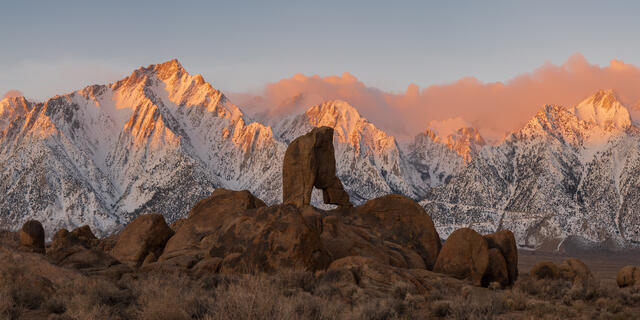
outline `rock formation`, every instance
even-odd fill
[[[336,175],[336,171],[333,141],[334,128],[326,127],[313,128],[309,133],[292,141],[285,153],[283,165],[283,204],[295,204],[298,208],[310,204],[311,196],[314,187],[322,190],[324,203],[342,206],[351,206],[348,195],[341,182]]]
[[[24,249],[25,249],[40,253],[45,253],[45,245],[44,241],[45,235],[44,230],[42,224],[38,221],[34,220],[30,220],[24,223],[20,231],[20,243]]]
[[[622,287],[626,287],[633,286],[640,287],[640,267],[636,266],[629,265],[620,269],[616,277],[616,281],[618,286],[622,288]]]
[[[166,223],[163,216],[159,214],[145,214],[138,217],[131,222],[127,226],[120,235],[115,246],[111,252],[112,255],[120,261],[132,267],[139,267],[145,260],[149,262],[155,261],[162,252],[166,243],[173,234],[173,232]]]
[[[508,230],[503,230],[490,234],[484,236],[489,248],[494,248],[499,249],[505,260],[508,272],[508,284],[511,285],[517,280],[518,274],[518,256],[517,247],[514,234]]]
[[[370,200],[361,206],[353,208],[336,209],[328,212],[321,220],[322,230],[321,237],[324,245],[331,253],[334,259],[356,255],[374,258],[383,263],[398,267],[409,268],[419,268],[432,270],[441,247],[439,236],[428,214],[414,201],[404,196],[394,194]],[[311,210],[307,209],[302,213],[308,215]]]
[[[434,271],[446,274],[459,279],[471,278],[474,285],[479,286],[482,284],[482,279],[487,269],[489,262],[488,246],[484,238],[475,231],[469,228],[462,228],[453,232],[445,242],[442,248],[435,264]]]

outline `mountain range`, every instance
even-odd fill
[[[356,108],[341,100],[328,101],[308,108],[304,113],[262,122],[251,118],[197,74],[191,76],[176,60],[137,69],[130,76],[109,85],[95,85],[41,102],[33,102],[19,96],[0,100],[0,190],[5,191],[0,203],[0,224],[15,229],[28,219],[39,219],[48,231],[88,224],[101,236],[115,231],[143,212],[161,212],[170,222],[183,217],[197,201],[209,195],[215,188],[246,189],[270,204],[281,202],[282,161],[287,144],[315,126],[329,126],[335,129],[334,141],[338,174],[355,205],[389,193],[401,193],[418,201],[432,217],[441,237],[462,226],[469,226],[485,234],[505,227],[514,231],[519,246],[559,248],[576,245],[592,247],[622,248],[640,246],[640,129],[612,91],[602,90],[573,107],[545,105],[526,125],[495,144],[487,144],[476,128],[461,128],[448,136],[439,136],[427,128],[410,141],[399,141],[360,115]],[[320,206],[320,196],[314,193],[314,203]]]

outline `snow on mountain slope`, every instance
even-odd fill
[[[392,193],[401,193],[413,198],[417,198],[425,193],[426,189],[414,167],[409,164],[394,137],[390,136],[362,117],[354,107],[343,101],[333,100],[311,107],[303,114],[286,118],[274,125],[274,131],[279,139],[288,143],[297,137],[306,133],[313,127],[326,126],[334,128],[334,140],[336,159],[337,173],[351,197],[352,202],[359,204],[369,199]]]
[[[430,186],[433,187],[446,183],[453,176],[460,172],[467,164],[471,159],[475,157],[485,143],[476,128],[460,128],[458,131],[443,138],[428,129],[424,132],[417,135],[411,143],[405,145],[408,161],[420,172],[422,180]]]
[[[280,197],[280,163],[269,160],[283,154],[285,146],[273,139],[270,128],[246,119],[240,110],[198,75],[190,76],[177,61],[172,61],[135,70],[129,77],[107,86],[91,86],[76,92],[53,98],[44,103],[10,112],[6,100],[2,102],[2,119],[12,117],[0,138],[1,189],[5,190],[5,196],[0,204],[0,218],[4,224],[16,227],[29,218],[39,218],[50,229],[88,224],[100,233],[110,231],[142,212],[161,212],[171,221],[186,214],[193,204],[211,193],[215,187],[249,189],[261,198],[272,199]]]
[[[572,109],[545,105],[523,129],[514,133],[498,145],[485,147],[462,172],[445,185],[434,189],[422,203],[432,215],[445,236],[456,228],[470,225],[482,232],[491,232],[505,227],[514,231],[519,245],[533,247],[544,245],[555,247],[569,237],[577,237],[591,243],[612,247],[620,247],[640,244],[637,202],[640,198],[640,180],[638,176],[640,137],[637,128],[630,126],[629,116],[610,91],[601,91]]]

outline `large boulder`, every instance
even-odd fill
[[[440,238],[430,217],[418,203],[404,196],[393,194],[370,200],[361,206],[353,208],[342,208],[327,212],[321,221],[322,229],[321,236],[323,244],[331,252],[333,259],[338,259],[348,256],[363,256],[373,258],[383,263],[398,267],[409,268],[419,268],[432,270],[441,247]],[[303,215],[310,216],[307,212],[312,210],[307,208],[303,211]]]
[[[233,191],[218,189],[212,196],[202,201],[193,208],[189,216],[175,234],[168,242],[158,262],[173,260],[182,256],[195,257],[196,263],[201,259],[220,258],[220,265],[215,269],[221,272],[238,273],[257,271],[272,272],[282,268],[291,268],[311,270],[324,269],[330,264],[331,256],[322,245],[317,227],[309,224],[298,207],[291,205],[279,205],[266,207],[263,202],[246,191]]]
[[[517,280],[518,274],[518,254],[517,247],[514,235],[510,230],[502,230],[497,232],[490,234],[484,236],[489,248],[494,248],[499,249],[506,262],[508,274],[508,284],[511,285]]]
[[[310,204],[311,196],[314,187],[322,190],[325,203],[343,206],[351,206],[348,195],[341,182],[336,175],[336,169],[333,142],[334,128],[326,127],[313,128],[309,133],[292,140],[285,153],[283,165],[283,203],[296,205],[300,208]]]
[[[437,258],[434,268],[435,272],[443,273],[458,279],[463,279],[470,278],[475,286],[482,286],[482,280],[489,263],[489,254],[488,246],[485,239],[475,231],[469,228],[462,228],[453,232],[444,243]]]
[[[635,286],[640,287],[640,267],[636,266],[629,265],[620,269],[617,275],[616,280],[618,287],[631,287]]]
[[[214,191],[212,195],[198,202],[191,210],[186,220],[180,222],[180,227],[176,229],[175,235],[169,239],[159,260],[166,260],[181,255],[204,256],[208,251],[212,243],[210,235],[218,232],[225,222],[235,217],[240,213],[247,210],[266,206],[264,202],[247,191],[235,191],[219,188]]]
[[[493,281],[499,283],[502,288],[509,286],[511,284],[509,279],[508,266],[506,261],[500,250],[496,248],[492,248],[488,250],[489,256],[489,262],[486,270],[482,280],[482,286],[488,287]]]
[[[115,246],[111,252],[112,255],[121,262],[126,264],[134,268],[139,267],[149,255],[159,256],[169,238],[173,235],[173,231],[169,228],[161,214],[145,214],[139,216],[127,225],[119,236]]]
[[[30,220],[24,223],[20,231],[20,243],[23,248],[34,252],[41,253],[45,253],[45,242],[44,244],[45,234],[44,229],[42,225],[39,221],[34,220]]]
[[[331,256],[322,245],[319,234],[307,225],[298,208],[292,205],[278,205],[247,210],[223,222],[220,229],[203,239],[208,244],[209,250],[207,256],[222,258],[221,267],[221,272],[242,273],[249,271],[260,271],[273,272],[283,268],[300,269],[315,271],[321,269],[326,269],[331,261]]]

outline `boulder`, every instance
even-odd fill
[[[488,252],[489,256],[489,262],[486,270],[482,280],[482,286],[487,287],[493,282],[496,282],[500,284],[500,287],[504,288],[511,285],[509,277],[508,266],[506,260],[499,249],[495,248],[491,248]]]
[[[323,247],[318,233],[307,225],[298,208],[292,205],[277,205],[247,210],[221,221],[220,228],[203,239],[201,245],[210,249],[206,256],[222,258],[221,271],[232,273],[243,273],[257,271],[274,272],[284,268],[301,269],[313,271],[321,269],[326,269],[331,261],[331,256]]]
[[[566,280],[574,282],[577,281],[584,281],[590,278],[594,278],[592,274],[588,267],[580,260],[575,258],[568,258],[558,267],[559,273],[559,277]]]
[[[405,268],[419,268],[432,270],[441,247],[439,236],[430,217],[418,203],[402,195],[387,195],[367,202],[361,206],[353,208],[341,208],[321,214],[322,220],[320,224],[309,221],[313,224],[322,226],[321,238],[323,243],[334,259],[357,255],[373,258],[382,263]],[[303,215],[309,217],[311,209],[305,209]]]
[[[79,227],[71,231],[70,234],[77,239],[84,245],[88,247],[93,247],[97,245],[98,244],[98,240],[93,233],[88,225],[84,225],[84,226]]]
[[[629,265],[620,269],[618,273],[616,279],[617,285],[622,288],[623,287],[640,287],[640,267],[636,266]]]
[[[326,126],[313,129],[308,133],[293,140],[289,145],[285,153],[283,165],[283,204],[292,204],[300,208],[310,204],[311,196],[314,187],[322,190],[324,203],[342,206],[351,206],[348,195],[341,182],[336,175],[336,169],[333,142],[334,129]]]
[[[169,239],[159,260],[166,260],[179,255],[206,255],[212,243],[208,236],[218,232],[225,222],[232,220],[241,212],[250,209],[265,207],[265,203],[247,191],[233,191],[220,188],[214,191],[212,195],[198,202],[190,211],[188,218],[181,222],[174,236]]]
[[[518,253],[515,238],[512,232],[508,230],[503,230],[483,236],[485,239],[489,248],[494,248],[499,249],[506,262],[508,273],[508,284],[513,285],[517,279],[518,275]]]
[[[45,245],[44,241],[45,237],[45,233],[43,227],[39,221],[34,220],[30,220],[24,223],[20,231],[20,243],[23,248],[34,252],[41,253],[45,253]]]
[[[531,268],[530,273],[531,277],[538,279],[558,279],[560,276],[560,271],[558,267],[555,263],[548,261],[542,261],[537,263]]]
[[[173,235],[173,231],[169,228],[161,214],[145,214],[139,216],[127,225],[119,236],[115,246],[111,252],[112,255],[121,262],[126,264],[133,268],[139,267],[150,253],[159,256],[168,240]]]
[[[80,232],[75,230],[71,232],[65,229],[59,230],[54,236],[46,256],[56,265],[78,269],[104,269],[119,263],[116,259],[107,254],[103,251],[95,247],[97,243],[97,239],[91,239],[85,235],[86,229]]]
[[[435,272],[443,273],[458,279],[463,279],[470,278],[475,286],[482,286],[482,280],[489,263],[489,254],[488,246],[485,239],[475,231],[469,228],[462,228],[453,232],[444,243],[437,258],[434,268]]]

